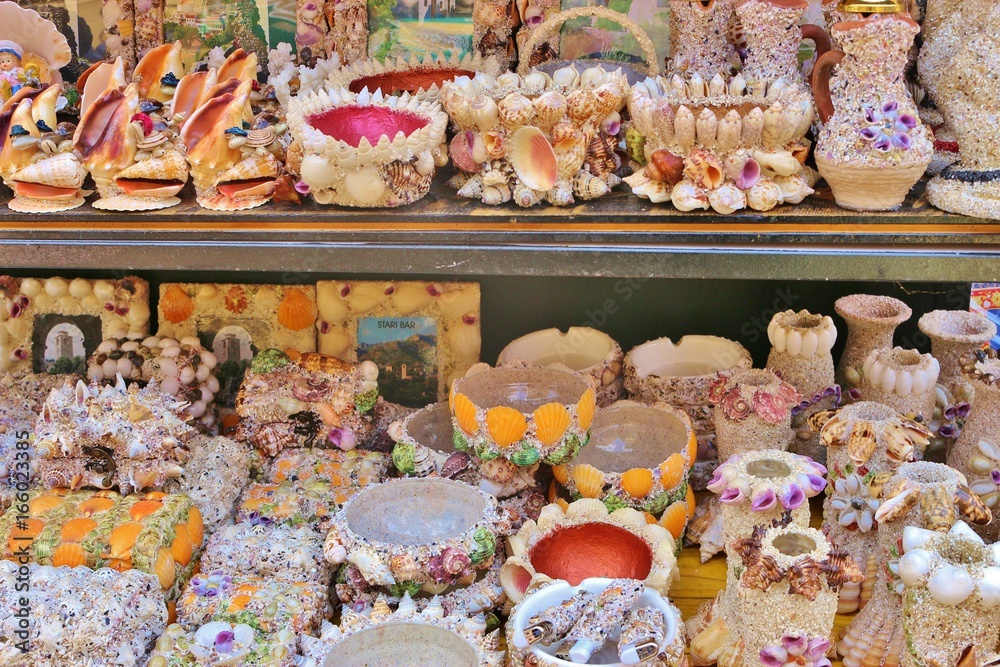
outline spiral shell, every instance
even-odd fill
[[[247,136],[246,146],[255,148],[268,146],[273,143],[276,137],[274,130],[269,126],[264,128],[250,130]]]
[[[724,168],[719,158],[712,152],[700,149],[696,149],[688,155],[685,161],[684,175],[697,186],[707,190],[712,190],[721,186],[724,181]]]

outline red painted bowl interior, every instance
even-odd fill
[[[366,138],[370,144],[375,145],[383,135],[392,139],[401,130],[407,137],[428,124],[428,120],[413,113],[381,106],[341,106],[307,117],[307,122],[326,135],[345,142],[354,147],[358,146],[362,137]]]
[[[349,84],[349,91],[359,93],[365,88],[372,92],[379,89],[386,95],[404,92],[415,93],[421,89],[428,90],[434,85],[440,86],[445,82],[450,81],[462,76],[474,77],[476,72],[455,68],[418,68],[409,70],[396,72],[389,72],[363,77],[355,80]]]
[[[575,586],[590,577],[628,578],[644,580],[649,576],[652,566],[653,552],[645,541],[627,530],[607,523],[588,523],[556,530],[538,542],[530,551],[530,561],[536,571],[554,579],[562,579]]]

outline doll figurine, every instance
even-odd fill
[[[8,99],[22,87],[25,79],[24,70],[21,65],[23,50],[16,42],[9,40],[0,40],[0,94],[4,99]]]

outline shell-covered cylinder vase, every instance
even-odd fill
[[[800,404],[801,396],[794,387],[770,370],[764,369],[735,370],[731,375],[720,375],[709,390],[709,400],[715,405],[714,416],[716,435],[716,445],[720,459],[727,459],[735,454],[752,450],[786,449],[793,438],[791,426],[791,409]]]
[[[971,356],[989,342],[997,333],[997,326],[983,314],[967,311],[936,310],[923,314],[918,322],[919,329],[931,339],[931,351],[935,359],[939,361],[941,367],[937,385],[945,390],[948,407],[963,402],[972,402],[974,393],[970,384],[963,374],[962,358]]]
[[[863,399],[880,403],[915,419],[929,423],[933,415],[937,396],[935,389],[940,371],[940,364],[932,355],[896,347],[889,350],[885,349],[873,350],[862,365],[861,395]]]
[[[861,386],[861,367],[872,351],[878,349],[891,349],[893,345],[893,334],[898,326],[910,318],[912,310],[903,302],[890,296],[861,294],[855,294],[842,297],[835,302],[834,309],[847,323],[847,336],[844,349],[838,362],[836,370],[836,380],[845,390]]]
[[[438,476],[478,485],[480,475],[470,454],[458,451],[454,446],[453,427],[449,405],[445,402],[433,404],[415,412],[389,426],[388,435],[396,442],[392,452],[392,459],[395,467],[403,476],[414,477]]]

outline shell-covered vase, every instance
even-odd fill
[[[369,59],[352,62],[332,71],[326,80],[325,87],[332,90],[347,89],[356,94],[367,88],[371,93],[379,90],[386,96],[404,93],[432,100],[438,100],[444,83],[460,77],[472,77],[481,71],[497,77],[502,71],[497,57],[484,57],[478,54],[468,54],[460,58],[457,51],[449,58],[428,56],[422,59],[414,54],[408,60],[402,58],[381,60]],[[307,92],[300,87],[298,95]]]
[[[861,383],[861,372],[863,364],[873,350],[892,348],[895,329],[910,318],[912,310],[903,302],[890,296],[861,294],[852,294],[838,299],[834,306],[836,313],[846,321],[848,331],[844,349],[838,362],[836,370],[836,380],[846,393],[851,388],[859,387]]]
[[[917,351],[896,347],[891,349],[876,349],[871,352],[862,366],[860,390],[862,399],[883,404],[916,420],[929,423],[933,415],[937,397],[935,389],[940,372],[940,364],[931,354],[921,354]]]
[[[630,401],[620,401],[597,412],[591,431],[591,441],[570,464],[552,467],[555,478],[576,498],[599,498],[611,509],[627,506],[655,514],[670,512],[661,523],[670,530],[675,539],[680,539],[687,522],[694,510],[688,490],[687,474],[697,454],[697,442],[689,418],[682,410],[661,403],[650,406]]]
[[[791,410],[800,404],[801,396],[793,386],[768,369],[740,369],[728,375],[720,375],[710,388],[708,398],[714,405],[714,417],[716,436],[716,445],[720,459],[727,459],[735,454],[752,450],[786,449],[793,438],[791,426]]]
[[[970,357],[988,343],[997,333],[997,326],[991,320],[981,313],[959,310],[936,310],[923,314],[918,321],[918,328],[931,339],[931,352],[941,365],[937,386],[945,392],[946,406],[954,406],[962,402],[972,402],[974,395],[973,387],[963,373],[962,357]]]
[[[388,435],[395,443],[392,453],[393,464],[402,475],[410,477],[438,476],[449,479],[457,479],[477,486],[481,477],[473,457],[468,453],[459,451],[454,447],[453,428],[449,404],[442,401],[423,408],[388,426]]]
[[[559,206],[571,205],[577,198],[590,201],[606,194],[621,181],[617,174],[621,162],[615,152],[621,125],[621,114],[630,86],[620,70],[611,72],[597,66],[582,70],[570,65],[550,75],[535,70],[522,77],[514,73],[495,78],[485,74],[459,78],[444,85],[440,98],[457,131],[448,149],[453,163],[461,171],[452,181],[460,195],[494,205],[512,200],[524,208],[544,201]]]
[[[318,203],[368,208],[400,206],[415,202],[428,193],[436,168],[447,162],[444,143],[448,119],[437,102],[404,93],[399,96],[384,96],[380,91],[353,93],[346,89],[324,89],[290,99],[288,106],[288,124],[302,157],[299,169],[302,180]]]
[[[839,613],[850,613],[864,606],[871,597],[880,555],[877,546],[877,524],[874,518],[881,503],[884,485],[901,464],[917,460],[928,445],[931,435],[925,426],[907,418],[886,405],[865,401],[844,406],[838,410],[816,413],[809,421],[809,426],[818,432],[819,440],[827,449],[828,486],[824,509],[824,533],[838,546],[848,551],[868,578],[860,585],[849,583],[841,588]]]
[[[907,640],[902,662],[905,667],[952,667],[956,665],[986,663],[1000,657],[994,650],[1000,646],[1000,543],[988,544],[960,520],[945,534],[914,527],[905,528],[899,567],[899,575],[904,585],[903,600],[903,627]]]
[[[736,0],[716,0],[706,3],[690,0],[669,0],[671,23],[670,35],[676,35],[676,44],[672,44],[672,52],[667,70],[699,76],[707,81],[719,73],[740,67],[741,62],[736,50],[729,38],[732,29]]]
[[[584,498],[568,504],[556,503],[545,506],[536,521],[526,521],[517,533],[508,537],[507,552],[509,556],[500,572],[500,580],[509,600],[516,604],[529,592],[552,580],[565,580],[574,586],[591,577],[627,578],[643,581],[646,587],[665,596],[677,574],[675,542],[667,528],[648,522],[645,515],[637,510],[625,507],[611,511],[598,499]]]

